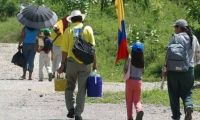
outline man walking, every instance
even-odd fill
[[[62,63],[60,68],[58,71],[59,73],[63,72],[65,63],[67,60],[67,71],[66,69],[67,82],[68,84],[65,93],[66,106],[68,110],[68,112],[67,117],[72,118],[76,117],[75,118],[75,120],[82,120],[82,119],[81,115],[84,109],[85,101],[86,89],[86,85],[87,79],[91,71],[91,64],[86,65],[81,60],[77,58],[73,52],[74,45],[76,40],[75,37],[80,36],[82,36],[84,40],[88,43],[90,43],[94,48],[95,44],[95,41],[92,28],[89,26],[84,26],[82,22],[84,21],[85,17],[84,13],[83,15],[79,10],[75,10],[73,11],[72,11],[70,16],[67,17],[67,20],[72,23],[67,29],[64,34],[63,40],[62,51]],[[76,82],[78,82],[78,91],[76,99],[76,106],[74,106],[75,102],[74,96],[73,96],[76,85]],[[94,55],[93,68],[93,70],[96,69],[96,55]]]

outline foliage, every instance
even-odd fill
[[[12,16],[16,13],[17,9],[16,3],[12,1],[6,0],[0,0],[0,14],[1,18],[0,16],[0,21],[5,21],[7,18],[8,17]]]
[[[78,9],[85,13],[87,13],[89,6],[89,0],[66,0],[66,4],[67,6],[66,7],[68,11],[71,11],[75,9]]]
[[[0,22],[0,29],[1,27],[0,32],[0,42],[6,43],[13,42],[17,42],[19,39],[20,34],[19,30],[20,32],[22,27],[20,24],[16,19],[17,18],[8,18],[6,21],[2,22]]]
[[[145,104],[151,104],[164,106],[168,106],[170,105],[169,102],[168,92],[166,90],[162,90],[156,89],[155,90],[143,91],[142,94],[142,102]],[[89,103],[106,103],[117,104],[124,103],[125,101],[125,93],[123,92],[105,92],[102,98],[87,98],[86,102]],[[194,105],[196,111],[200,111],[200,110],[199,106],[195,106],[200,104],[200,92],[196,89],[197,90],[193,90],[193,100],[195,107]],[[183,108],[183,105],[180,106]]]
[[[154,15],[154,20],[156,21],[162,17],[163,13],[163,9],[165,2],[162,1],[164,0],[151,0],[150,4],[151,2],[150,6],[151,4],[150,8],[151,6],[151,10]]]
[[[146,69],[145,77],[147,78],[151,77],[156,78],[160,78],[161,76],[161,70],[163,66],[163,63],[164,61],[162,56],[161,59],[155,60],[155,62],[150,64]]]
[[[133,0],[133,3],[137,9],[138,7],[142,8],[144,10],[148,9],[150,6],[150,0]],[[130,1],[132,0],[128,0]]]
[[[113,2],[114,5],[114,0],[101,0],[101,11],[102,13],[105,9],[106,11],[106,8],[110,7]]]
[[[176,1],[162,0],[124,0],[125,6],[125,16],[128,40],[129,45],[130,45],[137,40],[141,40],[145,45],[145,70],[144,81],[158,81],[160,78],[160,71],[162,66],[164,62],[165,54],[165,48],[174,29],[171,26],[176,19],[181,18],[186,18],[187,10],[183,7],[183,3],[178,5],[174,3]],[[108,0],[109,2],[101,12],[101,4],[102,0],[82,0],[79,2],[89,2],[89,6],[86,7],[87,13],[86,21],[83,22],[87,25],[91,25],[94,31],[96,42],[98,69],[105,81],[109,81],[113,82],[118,81],[123,81],[123,75],[122,73],[124,62],[120,62],[119,64],[115,65],[115,59],[117,48],[117,33],[118,27],[115,8],[114,1]],[[9,18],[5,23],[0,23],[0,28],[7,28],[0,30],[0,37],[1,41],[6,42],[14,42],[17,40],[21,26],[17,22],[17,20],[13,18]],[[66,0],[45,0],[44,5],[51,8],[53,10],[58,14],[60,18],[69,14],[70,14],[71,10],[76,8],[76,0],[72,1],[75,7],[72,7],[67,9],[66,4]],[[199,24],[191,20],[192,25],[195,26],[195,32],[198,36],[199,30]],[[21,0],[21,2],[29,3],[33,0]],[[36,0],[34,4],[43,4],[38,2]],[[12,23],[15,23],[14,27]]]
[[[114,92],[116,93],[111,92],[107,92],[105,93],[104,93],[102,98],[87,98],[86,101],[88,103],[108,103],[117,104],[122,103],[125,99],[125,93],[123,92]]]
[[[144,91],[142,96],[143,96],[142,98],[143,102],[149,104],[153,104],[160,105],[169,106],[169,100],[167,91],[155,90],[151,90],[149,91]],[[198,105],[200,104],[200,100],[199,100],[200,98],[198,90],[193,90],[193,97],[194,105]],[[193,109],[196,109],[194,110],[200,111],[200,109],[197,107]],[[181,103],[181,105],[183,109],[183,105]]]
[[[198,0],[191,0],[186,3],[186,4],[188,12],[188,16],[195,20],[197,20],[200,24],[200,1]]]

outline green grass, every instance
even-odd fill
[[[3,43],[11,43],[16,42],[20,39],[19,38],[21,31],[22,26],[17,20],[14,16],[13,18],[8,18],[8,20],[4,22],[0,22],[0,29],[1,27],[0,32],[0,42]]]
[[[86,102],[89,103],[108,103],[117,104],[121,103],[125,100],[125,96],[124,92],[108,92],[104,93],[104,94],[102,98],[87,98]]]
[[[153,104],[158,105],[169,106],[169,100],[167,91],[163,90],[151,90],[149,91],[144,91],[142,94],[142,102],[145,104]],[[108,103],[115,104],[124,103],[125,101],[125,93],[123,92],[108,92],[104,93],[104,94],[102,98],[87,98],[87,103]],[[200,94],[199,89],[193,91],[193,97],[194,105],[196,106],[195,109],[195,110],[200,111]]]
[[[162,6],[157,13],[155,11],[155,5],[151,6],[146,10],[142,7],[133,3],[133,1],[127,1],[125,7],[125,16],[128,40],[130,44],[135,40],[136,33],[139,33],[140,39],[145,38],[144,42],[145,46],[145,68],[144,81],[150,81],[148,82],[156,81],[160,81],[160,76],[161,68],[164,62],[164,56],[165,48],[174,30],[171,26],[176,19],[181,18],[186,18],[186,14],[187,12],[182,5],[178,6],[168,0],[163,0],[157,4]],[[91,25],[94,30],[95,37],[96,41],[97,61],[98,65],[98,70],[105,81],[112,82],[123,82],[123,75],[122,73],[124,62],[120,62],[119,64],[115,65],[115,60],[117,48],[117,36],[118,28],[115,9],[114,5],[107,8],[102,12],[100,12],[100,5],[93,5],[90,9],[86,18],[85,25]],[[22,25],[18,22],[16,17],[7,19],[9,20],[5,22],[0,22],[0,42],[16,42],[19,38],[20,33],[21,31]],[[157,37],[153,36],[144,36],[144,32],[149,33],[156,30]],[[199,25],[196,22],[189,20],[192,25],[195,26],[195,29],[198,29]],[[158,39],[158,43],[153,43],[151,42]],[[66,14],[62,15],[65,16]]]
[[[153,104],[160,105],[169,106],[169,102],[168,93],[167,91],[155,90],[150,90],[152,91],[147,91],[143,92],[142,99],[144,103],[149,104]],[[199,89],[195,89],[197,90],[193,90],[193,100],[195,108],[195,110],[200,111],[200,94]],[[183,107],[182,104],[181,106]]]

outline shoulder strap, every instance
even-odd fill
[[[87,25],[83,25],[83,27],[82,27],[80,35],[83,35],[83,32],[86,26]]]
[[[53,39],[52,43],[54,43],[61,34],[57,34],[57,36]]]

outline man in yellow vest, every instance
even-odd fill
[[[68,86],[67,87],[65,93],[66,106],[69,112],[68,111],[67,117],[72,118],[76,117],[75,118],[75,120],[82,120],[82,119],[81,115],[84,109],[86,91],[86,87],[87,79],[92,69],[91,64],[87,65],[83,64],[83,62],[77,59],[73,53],[72,50],[74,46],[74,40],[75,42],[74,36],[81,33],[78,33],[81,28],[82,30],[82,35],[85,41],[89,43],[93,46],[95,46],[95,41],[92,28],[89,26],[85,26],[83,30],[83,22],[85,18],[85,15],[83,14],[78,10],[73,10],[75,11],[72,11],[70,16],[67,17],[67,20],[72,23],[66,30],[64,33],[62,48],[62,64],[59,70],[57,71],[60,73],[63,71],[65,62],[67,61],[67,68],[66,73]],[[74,91],[76,86],[76,82],[78,82],[78,91],[76,99],[76,106],[74,106],[75,102],[74,96]],[[96,69],[96,55],[94,55],[93,70]]]

